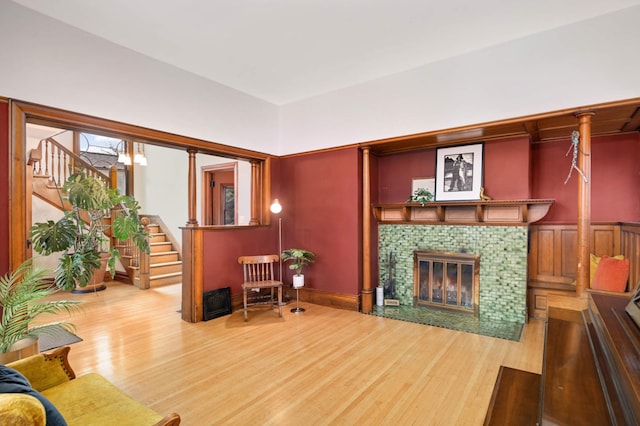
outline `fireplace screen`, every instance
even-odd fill
[[[455,309],[475,314],[478,312],[479,256],[470,254],[418,251],[414,251],[414,301],[417,306],[432,306]]]

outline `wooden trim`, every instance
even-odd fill
[[[197,188],[196,183],[197,179],[196,160],[196,155],[198,151],[194,149],[189,149],[188,152],[189,156],[188,169],[188,217],[187,226],[197,226],[198,223],[196,215],[197,197]]]
[[[268,154],[213,142],[169,133],[88,115],[21,101],[11,101],[25,116],[29,122],[51,126],[60,126],[70,130],[85,132],[95,132],[101,134],[110,135],[121,138],[125,135],[133,137],[128,139],[142,140],[147,143],[180,149],[196,148],[198,152],[231,158],[237,158],[263,160],[268,157]]]
[[[306,287],[299,288],[299,297],[301,302],[347,310],[355,311],[359,311],[359,297],[356,295],[348,295],[323,291]],[[232,311],[243,310],[243,293],[238,293],[231,296]],[[284,295],[289,301],[289,305],[296,303],[296,292],[291,286],[284,286]]]
[[[262,205],[259,190],[261,186],[260,184],[262,180],[261,171],[256,161],[251,161],[251,196],[250,211],[251,217],[248,225],[260,225],[259,214],[260,206]]]
[[[630,260],[629,286],[628,290],[632,290],[637,286],[640,281],[640,223],[622,223],[620,229],[620,253]]]
[[[360,309],[359,299],[358,295],[352,295],[329,292],[307,287],[301,287],[299,290],[299,298],[301,302],[348,310],[357,311]],[[285,293],[295,305],[296,292],[292,287],[285,287]]]
[[[590,272],[589,274],[590,245],[591,199],[591,120],[594,112],[584,112],[577,115],[579,122],[579,129],[580,135],[577,157],[577,166],[584,176],[576,174],[578,190],[578,212],[577,227],[578,243],[577,262],[578,268],[577,272],[576,291],[578,296],[589,287]]]
[[[490,201],[431,202],[421,205],[416,203],[406,204],[379,204],[373,206],[373,211],[379,223],[456,224],[471,225],[520,225],[539,221],[546,215],[554,200],[506,200],[502,201],[492,200]]]
[[[362,309],[364,313],[371,313],[373,309],[373,290],[371,284],[371,211],[366,207],[371,205],[371,188],[370,165],[370,152],[368,146],[362,149],[362,175],[362,246]]]
[[[200,199],[201,203],[201,221],[203,225],[212,225],[212,223],[208,223],[207,222],[206,218],[213,217],[212,222],[216,222],[215,218],[218,218],[222,214],[220,209],[213,210],[212,206],[215,196],[211,196],[211,191],[209,187],[209,182],[207,179],[210,174],[214,174],[217,172],[232,172],[234,177],[234,187],[237,192],[238,185],[238,161],[233,162],[206,165],[201,167],[199,172],[202,191]],[[234,198],[234,224],[238,224],[238,207],[237,194]],[[222,222],[222,220],[218,220],[217,222]]]
[[[31,212],[27,195],[27,180],[26,165],[28,157],[26,150],[26,137],[25,132],[26,114],[16,102],[10,101],[11,140],[9,146],[9,220],[9,265],[12,271],[30,256],[25,243],[28,238],[28,230],[31,219]]]
[[[537,133],[531,133],[530,129],[537,129],[536,122],[542,120],[547,120],[564,116],[573,116],[578,111],[591,111],[598,112],[602,110],[636,106],[640,101],[638,97],[629,99],[564,109],[560,110],[468,125],[407,135],[361,142],[360,147],[368,146],[374,155],[387,155],[421,149],[438,147],[458,144],[462,142],[468,143],[476,141],[496,140],[509,137],[522,136],[528,136],[536,143],[535,137],[540,137]],[[629,132],[629,125],[623,129]]]
[[[272,157],[267,157],[262,163],[261,172],[261,176],[262,188],[261,186],[262,203],[261,216],[260,223],[264,225],[271,225],[272,215],[270,208],[272,202],[271,179],[271,169],[272,165],[271,160]]]
[[[196,323],[202,321],[203,317],[203,309],[202,305],[204,265],[203,229],[194,227],[184,227],[182,230],[182,247],[183,245],[182,275],[183,279],[182,292],[181,316],[184,321]]]

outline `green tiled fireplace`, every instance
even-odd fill
[[[494,226],[379,224],[380,284],[387,280],[387,271],[384,265],[389,253],[393,252],[397,261],[395,268],[395,288],[396,296],[402,306],[413,306],[414,279],[413,274],[414,250],[454,252],[480,255],[479,317],[483,319],[524,324],[526,317],[527,240],[528,226]]]

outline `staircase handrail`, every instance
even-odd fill
[[[86,174],[104,181],[108,187],[114,188],[110,177],[98,170],[91,164],[83,159],[77,154],[62,145],[52,137],[40,140],[37,148],[31,150],[29,154],[29,164],[33,166],[35,174],[49,176],[50,181],[55,184],[61,186],[72,172],[79,170],[84,170]],[[44,172],[42,168],[44,162]]]

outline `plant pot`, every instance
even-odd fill
[[[0,364],[4,365],[39,353],[39,339],[36,337],[28,337],[17,342],[12,346],[10,351],[5,353],[0,353]]]
[[[297,288],[305,286],[304,285],[304,275],[300,274],[302,275],[294,275],[293,278],[293,288]]]
[[[106,273],[107,264],[110,254],[108,253],[101,253],[101,264],[99,268],[95,270],[93,275],[87,286],[83,287],[76,285],[75,289],[70,292],[74,293],[85,293],[106,290],[106,285],[104,281],[105,271]]]

